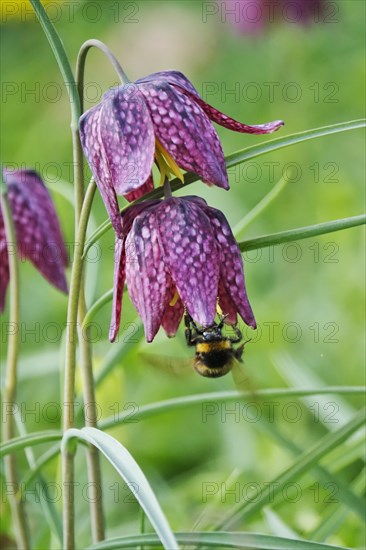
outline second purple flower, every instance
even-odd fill
[[[209,207],[203,199],[193,196],[181,198],[172,197],[162,200],[147,201],[130,207],[122,213],[123,239],[116,238],[113,309],[110,333],[111,342],[116,339],[120,323],[123,292],[125,281],[132,301],[143,321],[147,341],[151,343],[161,325],[170,337],[176,333],[185,309],[194,320],[205,328],[214,323],[218,304],[226,318],[226,323],[236,325],[238,313],[248,326],[255,328],[256,324],[246,292],[241,254],[225,216],[219,210]]]

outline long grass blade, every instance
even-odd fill
[[[145,512],[151,524],[154,528],[161,542],[167,550],[178,550],[178,545],[164,514],[154,493],[144,474],[134,459],[124,446],[111,436],[95,428],[87,427],[80,430],[72,428],[66,431],[63,437],[62,445],[67,445],[70,439],[77,438],[93,445],[103,454],[116,470],[119,474],[129,485],[133,490],[134,496]]]

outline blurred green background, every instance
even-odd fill
[[[286,125],[276,136],[364,117],[364,71],[365,3],[357,0],[338,1],[337,21],[303,27],[278,21],[258,36],[239,36],[218,14],[204,17],[209,3],[197,1],[88,1],[50,2],[48,13],[58,29],[73,65],[82,41],[98,37],[110,47],[132,80],[159,70],[180,70],[190,79],[204,99],[227,114],[251,125],[282,118]],[[259,326],[257,334],[248,329],[245,363],[250,389],[294,386],[353,385],[364,384],[364,231],[358,228],[244,255],[248,294]],[[268,407],[260,405],[260,416],[267,419],[271,429],[266,431],[242,404],[221,406],[206,418],[207,409],[198,406],[114,429],[111,433],[127,446],[150,480],[175,530],[208,529],[242,496],[242,489],[257,482],[261,488],[292,462],[293,456],[276,440],[276,429],[304,449],[346,420],[361,404],[362,398],[318,397],[307,401],[278,401],[273,419],[268,417]],[[66,196],[72,197],[71,173],[72,157],[68,96],[43,31],[23,2],[2,2],[2,162],[15,167],[30,167],[39,170],[51,189],[71,253],[73,239],[73,211]],[[201,196],[224,212],[233,227],[285,174],[292,176],[284,191],[270,207],[247,228],[245,238],[363,213],[365,161],[363,132],[358,130],[316,140],[264,156],[230,171],[230,193],[197,182],[184,192]],[[131,325],[137,315],[125,294],[119,343],[111,345],[107,340],[111,306],[107,304],[93,321],[95,371],[108,361],[114,367],[97,392],[101,417],[162,399],[234,388],[233,379],[205,380],[190,371],[183,376],[175,374],[168,359],[168,369],[149,366],[139,355],[141,351],[185,359],[193,355],[184,344],[183,327],[173,341],[160,332],[152,345],[145,345],[141,328]],[[21,263],[21,285],[22,344],[20,352],[18,400],[27,432],[60,427],[58,405],[61,401],[60,374],[63,357],[62,333],[65,326],[67,299],[48,285],[29,263]],[[314,477],[300,482],[301,499],[285,498],[273,508],[289,528],[306,539],[341,502],[329,502],[330,490],[319,484],[319,498],[315,498]],[[139,531],[138,507],[110,467],[103,462],[108,536]],[[87,268],[87,295],[89,305],[113,285],[113,234],[109,231],[91,253]],[[118,82],[107,59],[94,49],[87,58],[85,108],[97,103],[105,90]],[[77,462],[80,490],[77,494],[78,544],[82,547],[90,542],[89,511],[83,489],[87,483],[84,450],[79,449]],[[359,517],[350,511],[326,541],[330,543],[351,546],[363,546],[364,531]],[[42,520],[42,509],[30,493],[26,506],[32,522],[34,544],[38,549],[50,545],[48,525]],[[236,134],[218,127],[225,154],[272,138]],[[269,533],[282,529],[265,514],[238,528]],[[349,484],[359,473],[363,463],[357,454],[351,465],[345,464],[340,475]],[[99,195],[93,205],[92,230],[107,217]],[[46,466],[46,480],[53,481],[60,475],[57,460]],[[7,310],[2,319],[2,368],[6,354]],[[10,532],[9,508],[4,504],[3,532]],[[326,464],[338,463],[346,447],[327,457]],[[224,495],[223,487],[234,476],[235,494]],[[19,456],[20,471],[24,474],[27,468],[24,458]],[[34,447],[35,456],[40,456],[48,447]],[[7,5],[20,10],[10,17]],[[205,494],[209,483],[215,496]]]

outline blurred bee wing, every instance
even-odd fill
[[[250,393],[253,399],[256,399],[255,390],[247,371],[242,362],[235,360],[233,363],[231,373],[232,371],[233,380],[237,390],[240,392]]]
[[[187,358],[175,357],[157,354],[153,354],[142,352],[138,354],[138,355],[144,365],[147,365],[176,377],[181,377],[191,375],[193,371],[192,366],[193,363],[192,358]]]

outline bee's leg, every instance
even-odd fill
[[[186,327],[189,327],[189,329],[191,324],[193,327],[193,328],[197,334],[201,334],[202,332],[198,327],[194,320],[192,318],[187,312],[185,315],[185,321]]]
[[[186,341],[189,346],[195,346],[196,342],[197,332],[197,327],[193,320],[188,313],[185,313],[184,317],[185,327],[185,335]],[[192,331],[192,327],[193,325],[193,329]]]
[[[192,329],[187,327],[185,330],[185,334],[186,342],[188,346],[195,346],[196,344],[196,334],[193,334],[193,333]]]
[[[237,326],[232,326],[232,330],[233,329],[235,333],[235,337],[231,338],[230,339],[231,343],[239,343],[242,339],[242,334],[240,330],[239,330]]]
[[[218,326],[219,329],[222,329],[226,318],[227,316],[228,318],[228,314],[224,314],[226,315],[221,316],[219,325]]]

